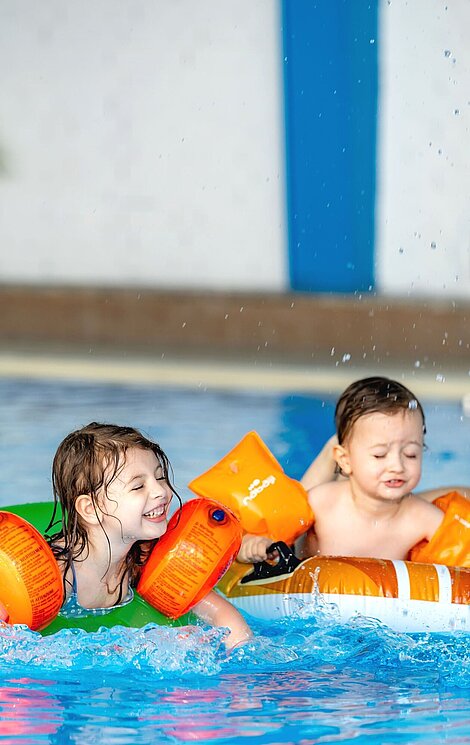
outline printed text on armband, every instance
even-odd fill
[[[254,479],[252,483],[248,487],[249,494],[243,498],[243,503],[246,507],[252,499],[253,500],[262,492],[267,488],[275,483],[276,479],[274,475],[269,475],[262,481],[259,479]]]

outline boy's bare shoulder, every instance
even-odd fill
[[[440,497],[444,496],[452,492],[457,492],[466,498],[470,500],[470,486],[449,486],[432,489],[425,490],[415,495],[428,502],[432,502],[436,499]]]
[[[406,501],[405,499],[405,503],[409,505],[410,509],[420,510],[424,512],[443,512],[436,505],[431,502],[428,502],[427,499],[423,499],[420,494],[411,494]]]
[[[442,510],[435,505],[415,494],[411,494],[404,502],[403,505],[408,513],[412,513],[417,516],[423,516],[442,515]]]
[[[409,525],[419,529],[419,540],[425,539],[430,541],[444,520],[444,512],[435,505],[426,501],[415,495],[411,495],[408,501],[409,503],[407,511],[404,514],[406,521]]]
[[[309,502],[313,508],[317,505],[321,505],[326,502],[331,502],[332,499],[336,499],[342,496],[348,488],[348,481],[342,481],[338,482],[329,482],[309,489],[307,493]]]

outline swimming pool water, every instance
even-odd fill
[[[219,630],[194,627],[185,630],[157,627],[140,630],[112,629],[89,635],[77,630],[43,638],[23,627],[0,630],[0,742],[5,743],[181,743],[197,741],[229,745],[242,741],[254,745],[282,743],[470,743],[470,635],[461,632],[450,635],[399,635],[371,620],[359,618],[346,625],[339,625],[333,609],[319,607],[314,617],[300,604],[297,617],[269,624],[251,621],[256,635],[250,644],[226,656]],[[299,478],[332,429],[334,399],[299,394],[229,393],[139,387],[1,380],[0,451],[0,505],[50,498],[50,465],[56,446],[67,432],[94,419],[138,426],[160,442],[173,463],[176,484],[184,499],[191,495],[185,484],[220,458],[250,429],[256,429],[290,475]],[[422,486],[470,483],[470,423],[457,404],[423,400],[429,426]]]

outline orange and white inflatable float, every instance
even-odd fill
[[[238,608],[256,617],[268,620],[295,615],[311,606],[313,613],[318,604],[318,598],[337,607],[341,620],[346,621],[357,615],[378,619],[394,630],[402,632],[443,632],[459,630],[470,631],[470,569],[404,561],[344,557],[319,557],[307,559],[286,569],[282,559],[281,572],[274,576],[253,573],[253,566],[235,562],[219,584],[218,589]]]
[[[388,560],[370,558],[314,557],[300,562],[285,544],[275,544],[281,557],[276,565],[264,562],[255,566],[234,562],[217,587],[236,607],[256,617],[268,620],[292,615],[311,604],[313,612],[319,599],[335,605],[342,620],[347,620],[358,614],[377,619],[398,631],[406,632],[470,630],[470,502],[458,493],[452,493],[435,501],[445,513],[444,521],[431,542],[418,545],[410,553],[410,561]],[[215,499],[228,507],[239,517],[245,532],[275,536],[286,543],[291,543],[313,523],[314,517],[308,505],[305,492],[299,483],[287,477],[278,463],[256,433],[251,432],[214,467],[193,481],[189,486],[198,494]],[[301,520],[294,521],[298,510]]]

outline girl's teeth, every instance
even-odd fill
[[[155,509],[150,511],[146,513],[145,514],[146,517],[152,518],[161,516],[164,512],[164,507],[160,507],[162,508]]]

